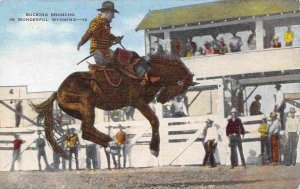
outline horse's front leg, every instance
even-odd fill
[[[151,154],[152,154],[157,157],[159,156],[160,144],[159,126],[159,121],[156,115],[153,111],[149,106],[149,105],[144,103],[137,106],[136,107],[149,121],[152,127],[152,136],[150,144],[150,150]]]

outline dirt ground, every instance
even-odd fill
[[[262,167],[258,166],[247,167],[247,169],[240,167],[230,170],[229,167],[221,166],[214,168],[195,166],[187,166],[183,167],[165,167],[145,168],[118,170],[100,170],[95,172],[81,171],[42,172],[33,171],[21,172],[23,171],[9,172],[0,172],[0,189],[7,189],[90,189],[119,189],[128,188],[132,189],[151,188],[156,189],[177,188],[200,189],[204,188],[215,189],[238,189],[243,188],[248,189],[297,189],[300,184],[300,166],[293,167],[277,166],[266,166]]]

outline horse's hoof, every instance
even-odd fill
[[[150,149],[151,154],[155,156],[156,157],[160,156],[159,155],[159,151],[151,150]]]

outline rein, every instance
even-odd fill
[[[99,69],[99,71],[103,71],[105,75],[106,79],[110,85],[114,87],[118,87],[121,83],[123,79],[121,76],[120,79],[117,84],[114,84],[108,74],[107,71],[115,71],[114,69],[102,68],[98,67],[100,68],[97,68],[96,73]],[[95,80],[97,81],[96,78]]]

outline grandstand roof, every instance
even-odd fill
[[[137,30],[153,29],[165,27],[185,25],[186,24],[193,24],[201,22],[207,22],[228,19],[240,18],[258,16],[262,16],[299,11],[300,9],[300,4],[298,0],[221,0],[215,2],[178,7],[166,9],[156,10],[149,11],[149,12],[140,23],[136,29]]]

